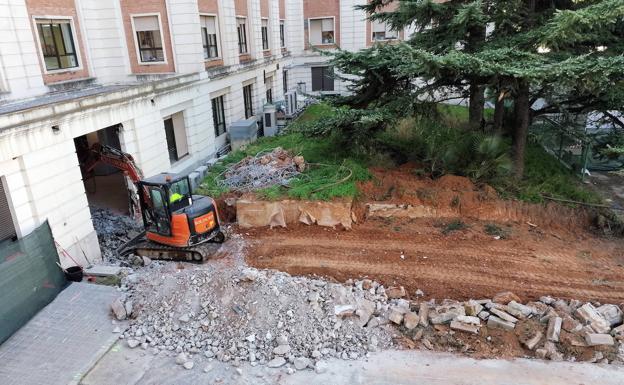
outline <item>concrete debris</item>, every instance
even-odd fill
[[[617,306],[612,304],[606,304],[601,306],[596,309],[598,313],[602,315],[609,323],[611,327],[621,324],[623,321],[623,313],[621,309]]]
[[[507,306],[508,306],[508,311],[510,310],[515,311],[520,314],[525,318],[530,316],[533,312],[533,309],[530,307],[522,304],[515,301],[510,301]]]
[[[315,373],[320,374],[325,373],[328,369],[328,365],[326,362],[322,361],[317,361],[314,368],[315,372]]]
[[[479,334],[479,331],[480,327],[474,324],[465,323],[458,320],[452,320],[450,324],[450,328],[456,330],[458,330],[474,334]]]
[[[534,335],[523,343],[526,347],[526,348],[530,350],[534,350],[541,340],[543,336],[543,332],[539,331]]]
[[[609,345],[609,346],[614,344],[614,340],[612,336],[608,334],[588,333],[585,337],[587,345],[592,346],[605,345]]]
[[[562,318],[560,317],[553,317],[549,319],[547,330],[547,338],[549,341],[558,342],[559,340],[561,330],[562,322]]]
[[[386,296],[390,299],[404,298],[407,294],[405,289],[402,285],[398,287],[390,287],[386,289]]]
[[[491,315],[488,319],[487,326],[490,327],[503,329],[508,330],[512,330],[515,328],[515,324],[511,322],[506,321],[494,315]]]
[[[273,368],[278,368],[286,364],[286,360],[282,357],[276,357],[268,362],[267,365],[268,367]]]
[[[126,308],[124,303],[122,297],[118,297],[111,303],[110,308],[117,320],[125,320],[127,317]]]
[[[400,326],[403,321],[404,317],[404,313],[399,310],[398,311],[396,308],[391,310],[388,316],[388,319],[392,322]]]
[[[493,308],[490,309],[490,312],[499,318],[511,323],[515,323],[519,320],[506,312],[499,309],[493,307]]]
[[[480,318],[472,316],[465,316],[461,315],[456,318],[457,321],[469,324],[475,325],[479,325],[481,324],[480,320],[481,322]]]
[[[413,312],[409,312],[404,315],[404,325],[406,329],[411,330],[417,327],[419,323],[420,319],[417,313]]]
[[[468,300],[464,305],[466,315],[471,316],[476,316],[480,313],[483,308],[483,306],[477,302],[473,300]]]
[[[126,267],[134,265],[134,255],[130,255],[122,260],[117,254],[117,250],[137,235],[143,231],[143,224],[128,216],[116,214],[110,210],[91,207],[91,214],[94,227],[97,233],[99,243],[102,254],[102,258],[105,263]],[[142,257],[140,264],[144,263]]]
[[[404,341],[432,350],[475,352],[475,345],[488,346],[488,352],[500,351],[497,345],[511,337],[537,357],[553,360],[590,359],[592,351],[581,354],[578,348],[591,349],[597,345],[604,356],[595,361],[624,362],[624,349],[618,353],[624,338],[624,325],[614,324],[621,315],[621,309],[615,305],[598,306],[544,297],[538,302],[522,303],[510,293],[499,294],[495,301],[488,299],[462,301],[410,298],[403,287],[388,288],[370,279],[347,281],[344,285],[314,278],[296,277],[280,272],[233,266],[227,262],[177,268],[178,264],[152,263],[150,267],[123,278],[120,297],[110,306],[115,317],[131,312],[128,328],[119,335],[129,347],[140,347],[154,354],[168,355],[180,365],[192,366],[194,362],[203,368],[207,359],[228,362],[237,367],[244,362],[289,371],[312,369],[317,373],[326,372],[328,359],[352,360],[383,349],[401,347]],[[405,333],[405,339],[395,338],[397,333]],[[503,332],[506,339],[495,338]]]
[[[300,156],[294,156],[289,152],[278,146],[269,152],[262,152],[253,157],[249,156],[243,159],[239,162],[231,166],[224,172],[224,179],[219,179],[219,183],[228,188],[239,191],[249,191],[274,186],[287,186],[291,179],[305,170],[306,166],[304,159]]]
[[[424,327],[430,326],[429,325],[428,318],[429,308],[427,304],[428,303],[422,302],[419,307],[419,313],[418,311],[419,317],[419,324]]]
[[[296,370],[303,370],[311,366],[312,362],[309,358],[305,357],[299,357],[295,358],[294,363],[293,363]]]
[[[586,303],[577,309],[574,313],[584,324],[591,326],[595,333],[608,333],[611,328],[610,322],[605,319],[591,303]]]

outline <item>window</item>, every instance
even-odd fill
[[[182,112],[179,112],[169,117],[164,119],[164,124],[166,139],[170,162],[174,163],[188,154],[188,149],[187,140],[184,122],[184,117]]]
[[[212,99],[212,107],[213,121],[215,133],[215,137],[218,137],[226,132],[226,128],[224,108],[224,96],[220,96]]]
[[[242,54],[246,54],[248,51],[247,47],[246,24],[246,19],[244,18],[237,18],[237,27],[238,37],[239,53]]]
[[[253,91],[252,84],[243,87],[244,104],[245,114],[245,118],[247,119],[253,116],[254,115],[253,108]]]
[[[217,40],[217,21],[215,16],[200,16],[201,29],[202,33],[202,38],[204,54],[204,59],[211,59],[218,58],[219,56]]]
[[[334,44],[335,43],[334,32],[334,18],[324,18],[322,19],[316,19],[310,20],[309,25],[309,39],[311,45]]]
[[[280,47],[284,48],[285,46],[286,48],[285,37],[285,24],[284,20],[281,20],[280,23]]]
[[[283,90],[284,94],[288,92],[288,72],[287,70],[283,70]]]
[[[312,75],[312,91],[334,91],[333,67],[311,67]]]
[[[261,33],[262,35],[262,46],[263,50],[268,50],[269,48],[268,26],[268,20],[266,19],[262,19]]]
[[[266,96],[266,103],[271,104],[273,103],[273,96],[272,92],[273,82],[273,76],[270,76],[265,78]]]
[[[139,62],[143,63],[164,62],[165,60],[163,46],[160,29],[158,16],[139,16],[133,17],[133,21],[135,30],[139,54]]]
[[[46,70],[50,71],[78,67],[78,61],[71,27],[70,20],[36,20],[38,34]]]
[[[372,21],[371,25],[372,27],[372,40],[375,41],[392,40],[397,39],[397,32],[391,29],[390,25],[383,22],[376,21]]]
[[[272,89],[270,88],[269,87],[266,91],[266,99],[268,104],[272,104],[273,102]]]

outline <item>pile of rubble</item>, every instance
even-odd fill
[[[92,208],[91,211],[94,227],[96,231],[103,260],[106,263],[126,266],[130,264],[125,260],[119,260],[116,251],[130,240],[143,231],[142,224],[134,220],[129,216],[117,214],[107,209]]]
[[[373,283],[366,290],[363,285],[346,286],[317,279],[291,276],[285,273],[244,268],[229,268],[216,270],[210,265],[180,269],[174,264],[165,264],[137,276],[131,282],[124,280],[122,289],[126,292],[110,306],[118,319],[130,318],[129,327],[121,336],[131,348],[139,347],[153,353],[176,357],[176,362],[190,369],[201,361],[216,359],[237,366],[243,362],[271,367],[284,367],[287,371],[302,370],[306,368],[323,371],[326,358],[358,359],[372,351],[392,347],[392,327],[378,327],[390,309],[383,286]]]
[[[237,163],[229,167],[223,174],[220,183],[225,187],[235,190],[245,192],[272,186],[277,185],[281,185],[286,186],[292,178],[304,171],[306,167],[305,161],[302,156],[293,156],[290,152],[278,147],[269,152],[262,152],[253,157],[249,156]]]
[[[500,293],[492,299],[461,301],[445,300],[438,304],[433,301],[414,303],[401,298],[405,295],[400,288],[394,290],[395,299],[390,307],[389,320],[401,328],[405,334],[422,343],[426,348],[433,349],[434,342],[442,336],[448,337],[457,333],[465,333],[485,338],[484,343],[490,342],[492,332],[498,330],[513,333],[527,353],[532,352],[535,357],[559,361],[566,359],[572,361],[580,360],[605,363],[624,363],[624,334],[623,313],[620,307],[612,304],[585,303],[575,300],[556,299],[546,296],[537,301],[522,304],[519,298],[510,292]],[[456,345],[462,345],[461,341],[455,339]]]

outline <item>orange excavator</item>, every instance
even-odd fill
[[[181,260],[201,262],[206,260],[212,249],[208,246],[209,242],[223,243],[226,237],[221,229],[216,202],[210,197],[192,194],[189,177],[171,173],[163,173],[144,179],[141,171],[136,165],[131,155],[109,146],[96,143],[90,148],[88,160],[83,164],[83,172],[87,175],[91,174],[97,164],[107,164],[123,171],[136,184],[136,192],[131,193],[130,213],[140,211],[145,231],[117,250],[120,255],[134,254],[154,259]]]

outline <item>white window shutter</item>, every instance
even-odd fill
[[[384,32],[386,31],[386,27],[385,23],[380,22],[376,20],[372,21],[372,28],[373,32]]]
[[[334,31],[334,20],[330,18],[326,18],[328,19],[322,19],[322,31],[325,32],[330,31]]]
[[[139,16],[134,18],[134,24],[136,32],[145,31],[158,31],[159,29],[158,16]]]
[[[205,26],[208,34],[216,34],[216,18],[212,16],[208,16],[204,17],[205,22]]]

